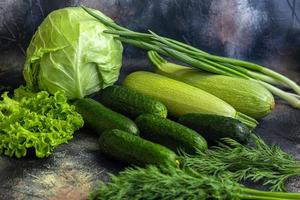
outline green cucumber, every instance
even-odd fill
[[[136,125],[133,121],[126,117],[107,108],[100,103],[92,99],[88,98],[84,98],[82,99],[76,100],[74,104],[76,108],[76,109],[82,116],[86,124],[93,130],[100,135],[106,130],[117,129],[123,130],[135,135],[139,135],[139,131]]]
[[[135,119],[137,117],[141,114],[147,113],[156,114],[162,117],[167,117],[167,110],[166,106],[157,100],[148,96],[146,96],[136,91],[120,86],[113,85],[108,87],[101,91],[99,97],[99,101],[104,105],[110,108],[115,111]]]
[[[131,134],[117,129],[106,131],[99,137],[100,151],[104,154],[110,156],[120,161],[127,162],[125,163],[136,165],[144,166],[149,164],[164,165],[175,166],[179,164],[177,160],[177,155],[171,150],[165,147],[158,144],[153,143],[137,136]]]
[[[140,131],[140,135],[141,137],[151,141],[165,146],[175,151],[179,150],[183,150],[188,153],[195,153],[197,149],[202,151],[207,149],[207,143],[203,137],[193,130],[182,125],[178,123],[162,117],[156,115],[148,114],[143,114],[138,117],[135,121]]]
[[[244,124],[237,120],[233,118],[216,115],[212,115],[195,113],[192,113],[181,116],[178,121],[178,122],[200,133],[209,143],[213,143],[217,142],[220,138],[231,138],[241,143],[246,143],[250,139],[251,133],[250,129]]]

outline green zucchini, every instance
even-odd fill
[[[181,116],[178,120],[178,122],[198,132],[210,143],[214,143],[223,138],[231,138],[241,143],[247,143],[251,136],[251,132],[249,128],[245,125],[239,121],[233,118],[216,115],[212,115],[195,113],[191,113]]]
[[[115,111],[135,119],[137,117],[142,114],[147,113],[155,114],[165,118],[167,115],[167,110],[166,106],[157,100],[130,89],[120,86],[113,85],[106,88],[100,92],[99,97],[99,101],[104,105],[110,108]]]
[[[271,113],[275,105],[274,97],[269,91],[257,82],[241,78],[225,76],[223,75],[217,75],[191,68],[175,64],[168,62],[161,57],[155,52],[152,51],[148,53],[148,56],[155,68],[156,73],[181,81],[210,93],[223,100],[228,103],[238,111],[256,119],[259,119]]]
[[[92,99],[88,98],[84,98],[82,99],[78,99],[74,104],[76,108],[76,109],[82,116],[86,124],[93,130],[98,134],[101,135],[103,131],[114,129],[118,129],[126,131],[132,134],[137,135],[139,134],[139,131],[136,125],[133,121],[126,117],[107,108],[100,103]]]
[[[170,114],[176,117],[182,115],[189,113],[197,113],[212,114],[236,118],[240,120],[252,128],[257,125],[257,121],[243,114],[238,112],[231,106],[229,104],[207,92],[179,81],[160,75],[154,73],[142,71],[138,71],[130,74],[125,79],[123,83],[124,86],[142,93],[157,99],[166,105],[168,110]]]
[[[177,155],[171,150],[165,147],[158,144],[153,143],[137,136],[131,134],[117,129],[106,131],[101,135],[99,139],[100,149],[101,152],[118,160],[125,162],[129,164],[138,165],[144,166],[150,164],[175,166],[179,164],[177,160]]]
[[[171,120],[155,115],[149,114],[143,114],[138,117],[135,121],[140,131],[140,136],[143,138],[151,141],[165,146],[175,151],[179,150],[183,150],[188,153],[195,153],[197,149],[203,151],[207,148],[207,144],[204,138],[195,131],[180,124]]]

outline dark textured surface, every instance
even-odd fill
[[[206,0],[150,0],[64,0],[1,0],[0,5],[0,85],[10,85],[16,87],[23,83],[22,73],[25,51],[32,35],[38,25],[49,12],[60,7],[82,5],[93,7],[99,9],[119,23],[135,30],[142,31],[150,29],[156,32],[191,44],[213,53],[250,60],[267,66],[287,75],[300,84],[300,2],[296,0]],[[37,159],[29,157],[19,160],[14,158],[0,157],[0,199],[85,199],[87,194],[99,179],[107,180],[107,172],[117,172],[123,168],[121,164],[109,160],[98,153],[97,138],[86,129],[76,133],[72,141],[57,148],[53,155],[46,159]],[[300,160],[300,112],[291,108],[281,101],[277,101],[276,108],[272,114],[261,120],[256,132],[264,138],[268,143],[277,144]],[[125,47],[124,65],[120,80],[128,73],[140,69],[151,69],[148,64],[144,52],[131,47]],[[290,191],[300,191],[300,181],[296,178],[287,183]]]

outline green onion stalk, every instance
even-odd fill
[[[88,8],[82,7],[84,10],[111,29],[104,32],[116,35],[116,38],[122,42],[144,49],[157,52],[158,53],[185,63],[192,67],[213,73],[218,74],[235,77],[239,77],[249,79],[257,82],[266,87],[269,91],[287,101],[292,106],[300,109],[300,101],[299,97],[300,93],[300,86],[295,82],[281,74],[260,65],[253,63],[232,58],[213,55],[189,45],[172,39],[160,36],[151,31],[148,33],[138,33],[125,28],[118,25],[111,20],[108,20],[98,15]],[[293,90],[295,93],[286,92],[275,86],[282,86]]]

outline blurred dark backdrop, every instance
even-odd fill
[[[95,8],[100,10],[112,18],[118,23],[138,31],[146,31],[150,29],[158,33],[196,46],[213,53],[254,61],[284,73],[289,70],[291,78],[295,79],[293,71],[299,71],[300,55],[300,0],[294,0],[194,0],[79,0],[0,0],[0,84],[9,84],[16,87],[23,82],[22,75],[22,67],[26,49],[37,27],[47,15],[51,11],[62,7],[83,5]],[[138,67],[146,65],[144,52],[131,47],[125,47],[124,66],[132,65],[130,69],[124,67],[123,72],[134,70]]]

